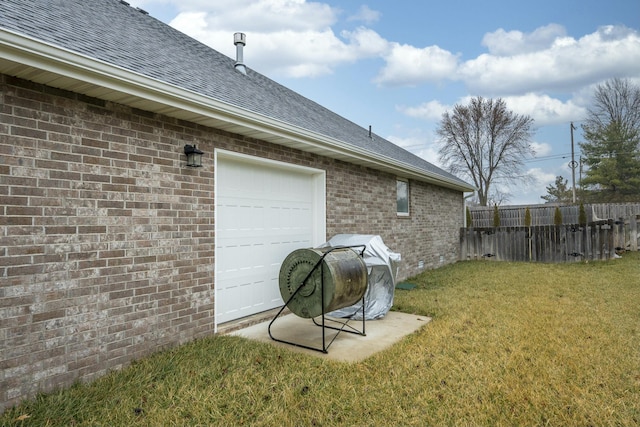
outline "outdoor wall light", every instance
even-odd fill
[[[203,151],[197,149],[195,145],[184,145],[184,152],[187,157],[187,166],[192,167],[202,167],[202,159]]]

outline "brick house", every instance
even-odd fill
[[[222,331],[244,318],[282,305],[277,288],[278,263],[295,248],[317,246],[338,233],[379,234],[391,249],[402,254],[401,279],[458,259],[458,230],[463,224],[463,193],[474,189],[467,183],[246,67],[238,69],[230,59],[119,0],[4,0],[0,2],[0,200],[0,411],[35,393],[97,377],[151,352]],[[202,167],[187,167],[184,145],[194,145],[203,152]]]

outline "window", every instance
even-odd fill
[[[401,179],[397,179],[397,214],[403,216],[409,216],[409,184],[407,180]]]

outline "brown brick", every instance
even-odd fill
[[[0,205],[9,206],[9,205],[22,206],[27,206],[29,202],[29,198],[27,197],[23,197],[11,196],[1,195],[0,198]]]
[[[58,309],[58,310],[43,312],[45,313],[37,313],[33,314],[32,319],[33,323],[40,322],[59,318],[63,318],[65,315],[65,310],[63,309]]]
[[[64,161],[59,161],[45,160],[37,159],[36,162],[36,167],[41,169],[56,170],[61,170],[63,171],[68,170],[69,163]]]
[[[70,134],[70,126],[53,123],[48,122],[38,121],[38,129],[50,132],[66,134]]]
[[[47,195],[47,190],[43,188],[31,187],[24,187],[16,186],[12,188],[12,196],[25,196],[46,197]]]
[[[101,258],[120,258],[125,256],[125,251],[123,250],[103,250],[105,251],[100,251],[98,256]]]
[[[79,181],[81,180],[81,174],[77,172],[63,171],[59,171],[55,170],[57,171],[50,171],[48,176],[52,179],[60,180]]]
[[[69,261],[76,261],[83,260],[94,259],[96,255],[96,252],[92,251],[88,248],[87,249],[82,251],[83,252],[69,252],[66,254],[68,262]]]
[[[45,227],[45,233],[48,234],[76,234],[77,232],[77,227],[73,226],[49,226]]]
[[[78,264],[78,269],[94,269],[101,268],[106,266],[106,262],[107,261],[103,260],[92,259],[92,260],[83,261],[79,261]]]
[[[3,248],[13,257],[19,255],[27,255],[40,254],[44,253],[44,247],[37,245],[29,245],[27,246],[13,246],[10,248]],[[8,260],[2,261],[8,266]],[[27,264],[28,262],[23,263]],[[6,254],[3,256],[7,256]]]
[[[139,155],[129,154],[129,158],[128,156],[129,161],[134,162],[141,164],[148,164],[152,163],[153,159],[152,157],[148,156],[143,156]]]
[[[90,181],[97,182],[106,182],[104,183],[110,182],[110,178],[108,175],[104,175],[92,174],[85,173],[83,174],[82,175],[82,180],[92,182]]]
[[[129,209],[108,209],[108,213],[107,211],[108,216],[112,216],[123,217],[132,216],[132,211]]]
[[[72,153],[98,157],[101,155],[101,149],[89,147],[77,145],[73,145],[72,148]]]
[[[106,158],[102,157],[102,155],[98,156],[92,156],[87,155],[83,156],[83,163],[89,165],[95,165],[110,166],[112,161]]]
[[[11,135],[20,136],[31,138],[42,139],[46,139],[46,132],[37,130],[32,128],[26,128],[15,126],[11,126]]]
[[[103,191],[107,192],[126,193],[127,191],[127,187],[126,185],[114,184],[104,184],[102,187]]]
[[[134,185],[136,182],[135,178],[127,177],[116,176],[112,176],[110,181],[114,184]]]
[[[37,207],[15,206],[8,206],[6,211],[6,215],[17,216],[23,215],[26,216],[38,216],[42,215],[42,211],[43,211],[41,207]]]
[[[32,257],[28,255],[19,256],[20,248],[24,248],[20,246],[18,247],[13,247],[7,248],[11,255],[4,257],[2,262],[4,266],[12,266],[27,265],[31,264]]]
[[[108,142],[97,139],[87,138],[82,138],[81,140],[81,144],[86,147],[95,147],[105,149],[107,149],[109,146]]]
[[[102,234],[106,233],[108,227],[104,226],[90,225],[88,226],[78,226],[78,234],[84,235],[85,234]]]
[[[0,225],[5,225],[9,226],[16,225],[32,225],[33,221],[31,217],[23,216],[4,216],[0,217]]]
[[[124,208],[124,201],[118,200],[98,200],[98,208],[113,208],[120,209]]]
[[[82,163],[82,156],[75,154],[71,154],[67,152],[60,152],[52,151],[50,156],[51,160],[56,161],[61,161],[67,163]],[[69,169],[66,168],[62,170]]]

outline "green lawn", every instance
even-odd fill
[[[640,253],[627,253],[620,259],[603,262],[571,264],[543,264],[484,262],[465,262],[427,272],[409,281],[418,285],[415,290],[397,290],[394,309],[433,317],[433,321],[391,348],[359,363],[350,364],[330,361],[228,335],[202,340],[135,362],[131,367],[91,383],[42,396],[0,415],[0,425],[56,426],[60,425],[123,426],[188,425],[324,426],[467,425],[506,426],[522,425],[577,426],[640,425]]]

